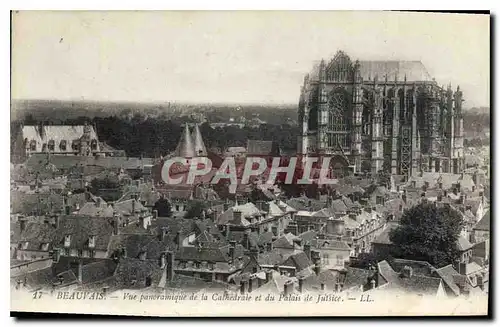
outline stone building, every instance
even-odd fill
[[[459,87],[453,92],[450,84],[447,88],[438,85],[420,61],[352,61],[346,53],[339,51],[329,63],[323,60],[315,66],[311,74],[305,76],[299,103],[299,124],[302,129],[298,144],[298,153],[304,156],[333,156],[331,166],[338,175],[365,172],[377,173],[382,171],[409,176],[419,171],[459,173],[464,167],[463,138],[462,93]]]

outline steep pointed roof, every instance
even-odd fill
[[[207,156],[207,151],[205,146],[203,140],[198,124],[195,124],[194,131],[194,148],[196,156]]]
[[[177,147],[175,153],[176,156],[186,158],[191,158],[195,157],[195,153],[193,141],[189,129],[188,125],[186,124],[183,132],[180,139]]]

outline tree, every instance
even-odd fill
[[[91,181],[90,186],[90,192],[95,195],[102,197],[106,201],[116,201],[122,196],[120,184],[116,177],[106,176],[101,178],[95,178]]]
[[[171,209],[171,205],[169,201],[165,198],[160,198],[155,204],[154,203],[153,210],[157,210],[158,216],[159,217],[170,217],[172,213]]]
[[[406,210],[401,219],[400,226],[390,232],[390,239],[393,244],[393,256],[407,259],[427,261],[438,268],[454,262],[459,257],[459,251],[457,247],[457,240],[464,224],[459,212],[448,206],[440,207],[433,203],[423,203]]]
[[[185,215],[185,218],[189,219],[204,218],[204,212],[206,213],[207,206],[205,202],[201,201],[192,201],[189,205],[187,211]]]

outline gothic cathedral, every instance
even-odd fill
[[[463,142],[462,93],[459,87],[453,92],[450,85],[446,88],[439,86],[426,70],[420,61],[353,61],[340,50],[328,64],[323,60],[315,66],[311,74],[305,76],[299,103],[299,124],[301,128],[298,144],[298,154],[304,156],[332,157],[331,165],[334,171],[345,173],[378,173],[382,171],[390,174],[410,176],[421,171],[434,172],[460,173],[464,165]]]

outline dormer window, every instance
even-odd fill
[[[77,151],[79,148],[78,143],[77,141],[73,141],[72,144],[72,150]]]
[[[53,140],[49,140],[48,144],[47,147],[48,145],[48,150],[50,151],[54,151],[55,147],[55,141]]]
[[[89,248],[95,248],[95,236],[90,236],[89,239]]]
[[[48,251],[49,245],[49,243],[42,243],[41,246],[41,250],[44,251]]]
[[[71,235],[66,235],[64,239],[64,247],[69,248],[71,244]]]
[[[23,242],[19,244],[19,247],[24,250],[26,250],[28,247],[28,243],[30,242]]]
[[[31,142],[30,140],[30,150],[32,151],[36,151],[37,147],[37,145],[36,140],[32,140]]]
[[[67,147],[67,142],[66,140],[62,140],[60,143],[60,147],[59,145],[61,151],[66,151]]]
[[[91,149],[93,150],[97,150],[97,140],[93,139],[91,142]]]

